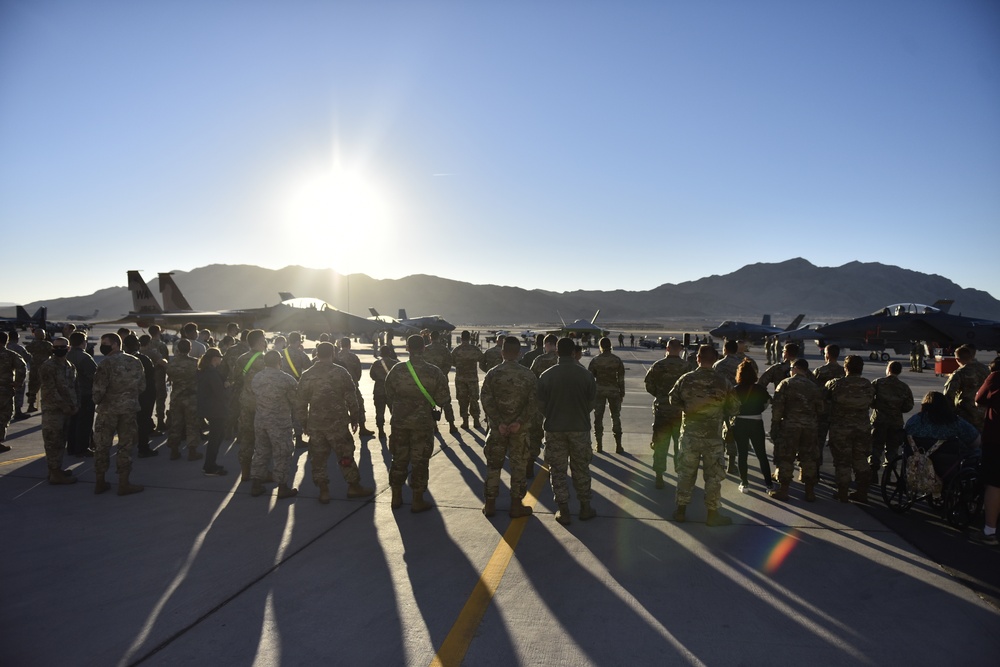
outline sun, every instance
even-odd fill
[[[360,173],[338,169],[334,169],[306,179],[293,193],[288,207],[284,230],[287,238],[295,239],[294,243],[284,245],[299,256],[300,261],[315,265],[330,267],[342,273],[360,270],[371,248],[387,237],[391,219],[388,201],[371,180]]]

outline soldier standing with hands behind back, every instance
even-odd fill
[[[67,439],[69,418],[77,413],[79,406],[77,390],[77,376],[75,368],[66,358],[69,348],[67,338],[58,338],[53,343],[51,357],[43,363],[40,369],[40,383],[42,414],[42,434],[46,460],[48,468],[48,482],[53,485],[75,484],[77,480],[68,470],[62,470],[63,456]]]

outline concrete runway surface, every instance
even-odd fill
[[[231,471],[225,478],[203,477],[200,462],[169,461],[167,455],[135,460],[132,480],[147,488],[135,496],[93,495],[93,459],[65,459],[81,483],[60,488],[46,484],[39,415],[11,425],[8,442],[14,449],[0,457],[0,565],[0,665],[512,665],[769,665],[801,661],[821,665],[1000,665],[1000,552],[974,544],[918,507],[898,518],[876,502],[871,508],[836,503],[827,484],[819,485],[819,503],[805,504],[796,482],[788,504],[769,500],[751,455],[752,494],[739,494],[733,475],[723,484],[723,511],[735,519],[732,527],[708,528],[699,489],[684,524],[672,522],[674,463],[668,463],[668,488],[653,489],[650,440],[651,400],[642,387],[643,375],[663,351],[624,348],[628,386],[623,411],[625,455],[595,454],[592,466],[596,519],[563,527],[555,522],[551,488],[542,465],[528,495],[536,515],[511,521],[505,473],[496,518],[481,515],[484,432],[441,433],[430,462],[430,494],[438,509],[411,515],[407,488],[403,509],[391,511],[387,484],[388,449],[375,438],[361,443],[358,454],[363,483],[377,483],[374,499],[346,501],[344,481],[331,469],[331,504],[320,505],[309,474],[306,450],[296,450],[298,498],[249,497],[249,484],[238,484],[236,445],[224,443],[220,462]],[[943,377],[903,372],[917,399],[943,385]],[[367,369],[363,383],[369,427],[374,429],[367,351],[358,350]],[[885,365],[866,362],[866,378],[879,377]]]

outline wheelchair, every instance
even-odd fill
[[[956,528],[965,528],[983,513],[984,487],[979,471],[980,453],[976,452],[948,463],[938,473],[942,480],[942,491],[940,496],[917,492],[908,486],[906,461],[912,453],[912,444],[908,442],[903,445],[902,451],[890,460],[883,472],[881,482],[881,493],[886,506],[893,512],[902,514],[919,502],[926,501],[933,510],[940,513],[943,519]]]

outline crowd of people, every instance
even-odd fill
[[[625,366],[606,337],[599,341],[600,352],[584,367],[581,347],[573,338],[539,334],[528,352],[516,336],[497,335],[495,347],[482,350],[466,330],[452,350],[437,331],[406,338],[407,361],[400,362],[391,344],[381,346],[369,368],[377,433],[366,429],[365,403],[360,390],[363,367],[348,338],[324,336],[309,355],[299,333],[276,337],[269,345],[264,332],[230,325],[221,339],[189,322],[169,350],[158,325],[139,336],[127,329],[101,336],[99,364],[88,351],[86,333],[70,330],[51,339],[39,328],[26,348],[19,347],[16,334],[0,333],[0,452],[8,423],[40,409],[49,484],[68,485],[78,481],[63,465],[63,456],[94,457],[95,493],[107,492],[112,445],[117,437],[116,470],[119,496],[144,491],[131,479],[132,459],[159,455],[150,445],[153,434],[165,434],[170,460],[201,461],[205,476],[227,475],[217,458],[223,441],[237,439],[241,481],[249,483],[251,497],[262,496],[273,483],[277,499],[295,497],[293,456],[296,446],[306,447],[320,503],[330,502],[328,462],[332,453],[352,499],[368,497],[375,491],[362,485],[355,457],[356,437],[378,437],[391,451],[389,478],[392,509],[403,506],[403,486],[410,483],[412,513],[428,511],[428,464],[442,415],[452,433],[459,433],[450,390],[452,368],[461,429],[485,429],[484,515],[494,516],[503,465],[510,461],[510,517],[532,514],[522,502],[543,446],[560,524],[571,523],[569,481],[574,487],[581,521],[594,517],[589,466],[595,451],[604,452],[604,412],[609,411],[616,454],[623,454],[621,411],[625,390]],[[669,340],[664,357],[650,367],[643,381],[653,399],[652,450],[655,487],[662,490],[671,444],[677,478],[675,520],[684,522],[699,468],[703,470],[708,526],[725,526],[732,520],[720,512],[721,485],[729,473],[738,477],[740,493],[751,492],[747,461],[752,448],[770,498],[789,501],[796,462],[805,502],[815,502],[819,471],[828,444],[838,501],[865,503],[882,467],[904,448],[938,443],[931,460],[942,477],[981,446],[986,515],[981,541],[995,545],[1000,493],[1000,356],[988,370],[970,345],[955,349],[958,366],[941,391],[925,395],[919,412],[903,423],[915,401],[896,361],[886,364],[885,376],[871,382],[862,377],[863,359],[849,354],[841,365],[838,346],[826,346],[823,365],[811,370],[794,342],[783,345],[779,358],[761,372],[740,341],[725,341],[722,359],[712,345],[700,345],[692,361],[676,338]],[[764,446],[768,432],[773,443],[773,471]],[[762,414],[771,405],[769,430]]]

